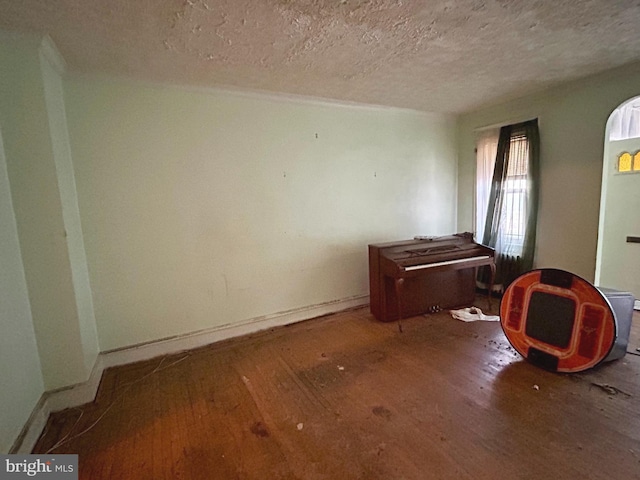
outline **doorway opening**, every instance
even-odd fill
[[[636,298],[640,299],[640,188],[640,95],[620,104],[610,115],[606,125],[601,194],[595,281],[598,285],[631,292]],[[635,308],[640,310],[640,300],[636,300]]]

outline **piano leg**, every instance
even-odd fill
[[[491,303],[491,300],[492,290],[494,283],[496,270],[496,266],[495,262],[493,262],[489,264],[491,272],[488,291],[488,308],[490,312],[492,307]]]
[[[394,282],[396,297],[397,302],[398,324],[399,331],[402,333],[402,303],[401,298],[402,291],[402,287],[404,283],[404,278],[396,278]]]

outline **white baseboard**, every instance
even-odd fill
[[[635,300],[634,306],[634,310],[640,310],[640,300]]]
[[[120,349],[103,352],[99,354],[89,379],[83,383],[44,393],[37,404],[10,452],[18,454],[27,454],[31,452],[46,425],[48,418],[51,413],[85,404],[94,401],[104,370],[110,367],[146,360],[156,357],[194,349],[224,340],[302,321],[333,313],[367,305],[369,301],[369,295],[361,295],[259,317],[239,323],[221,326]]]
[[[29,418],[25,424],[21,432],[8,453],[13,454],[29,454],[46,426],[50,412],[46,405],[46,391],[40,398],[33,410]]]
[[[254,318],[240,323],[226,325],[203,330],[116,350],[107,351],[101,354],[104,361],[104,368],[137,362],[159,356],[193,349],[224,340],[273,328],[368,304],[369,300],[369,295],[362,295],[286,311]]]

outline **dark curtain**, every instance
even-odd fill
[[[522,273],[532,269],[535,249],[539,186],[539,169],[540,155],[538,121],[534,120],[502,127],[500,131],[496,160],[489,199],[485,229],[482,243],[496,249],[496,273],[495,284],[505,287]],[[524,216],[523,221],[517,222],[520,230],[524,227],[524,231],[519,232],[520,241],[516,247],[509,243],[507,231],[511,233],[515,229],[512,216],[515,211]],[[488,284],[488,269],[480,273],[480,281]],[[524,195],[513,195],[514,178],[520,191],[524,191]],[[507,187],[507,176],[511,182],[511,191]]]

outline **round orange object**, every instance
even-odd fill
[[[596,287],[580,277],[569,272],[555,269],[540,269],[525,273],[512,282],[504,293],[500,309],[501,325],[508,340],[519,353],[533,363],[545,369],[561,372],[577,372],[592,368],[606,358],[613,346],[617,335],[614,314],[608,300]]]

